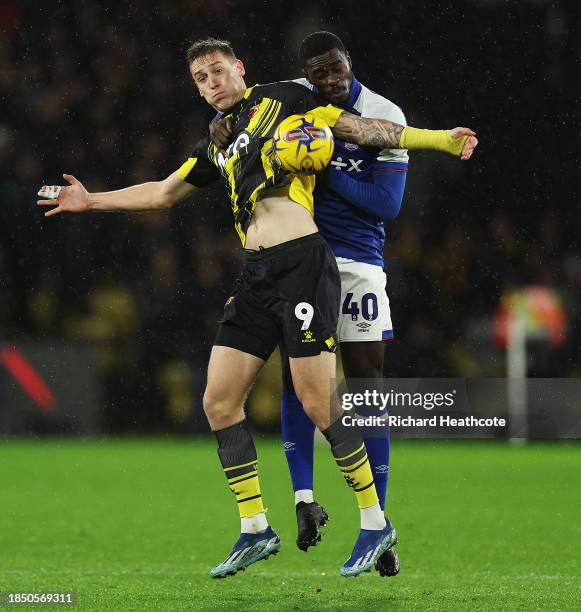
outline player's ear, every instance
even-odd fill
[[[235,62],[236,69],[238,73],[240,76],[244,76],[245,74],[245,68],[243,62],[239,59],[238,58]]]
[[[350,69],[352,68],[352,61],[350,57],[349,53],[346,52],[345,55],[346,58]]]

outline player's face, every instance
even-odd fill
[[[244,78],[245,70],[243,64],[239,59],[235,60],[218,51],[196,59],[190,64],[190,72],[201,96],[215,109],[219,111],[225,111],[234,105],[242,98],[246,88]]]
[[[352,77],[351,62],[349,55],[342,52],[337,49],[333,49],[306,61],[304,68],[304,73],[306,77],[312,84],[316,86],[320,94],[326,99],[335,104],[340,104],[344,102],[348,99],[350,86]]]

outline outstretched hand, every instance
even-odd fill
[[[57,206],[45,213],[46,218],[60,213],[64,211],[71,212],[81,212],[89,210],[89,204],[88,193],[81,182],[71,175],[63,174],[63,178],[68,182],[70,186],[42,186],[37,195],[43,199],[36,201],[39,206]]]
[[[449,131],[452,139],[456,140],[465,136],[467,137],[464,143],[460,157],[461,160],[468,160],[472,155],[474,150],[478,144],[475,132],[468,128],[462,127],[457,127]]]

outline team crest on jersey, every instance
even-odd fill
[[[356,144],[350,143],[345,143],[345,149],[352,151],[356,150],[360,147]]]

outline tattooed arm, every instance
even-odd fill
[[[430,149],[443,151],[459,157],[463,160],[469,159],[478,143],[474,132],[468,128],[457,127],[452,130],[422,130],[397,124],[388,120],[363,118],[344,111],[339,117],[332,129],[333,134],[337,137],[348,142],[384,149]]]
[[[389,148],[393,149],[400,148],[400,139],[404,126],[385,120],[363,118],[344,111],[340,116],[332,130],[334,135],[348,142],[385,149]]]

